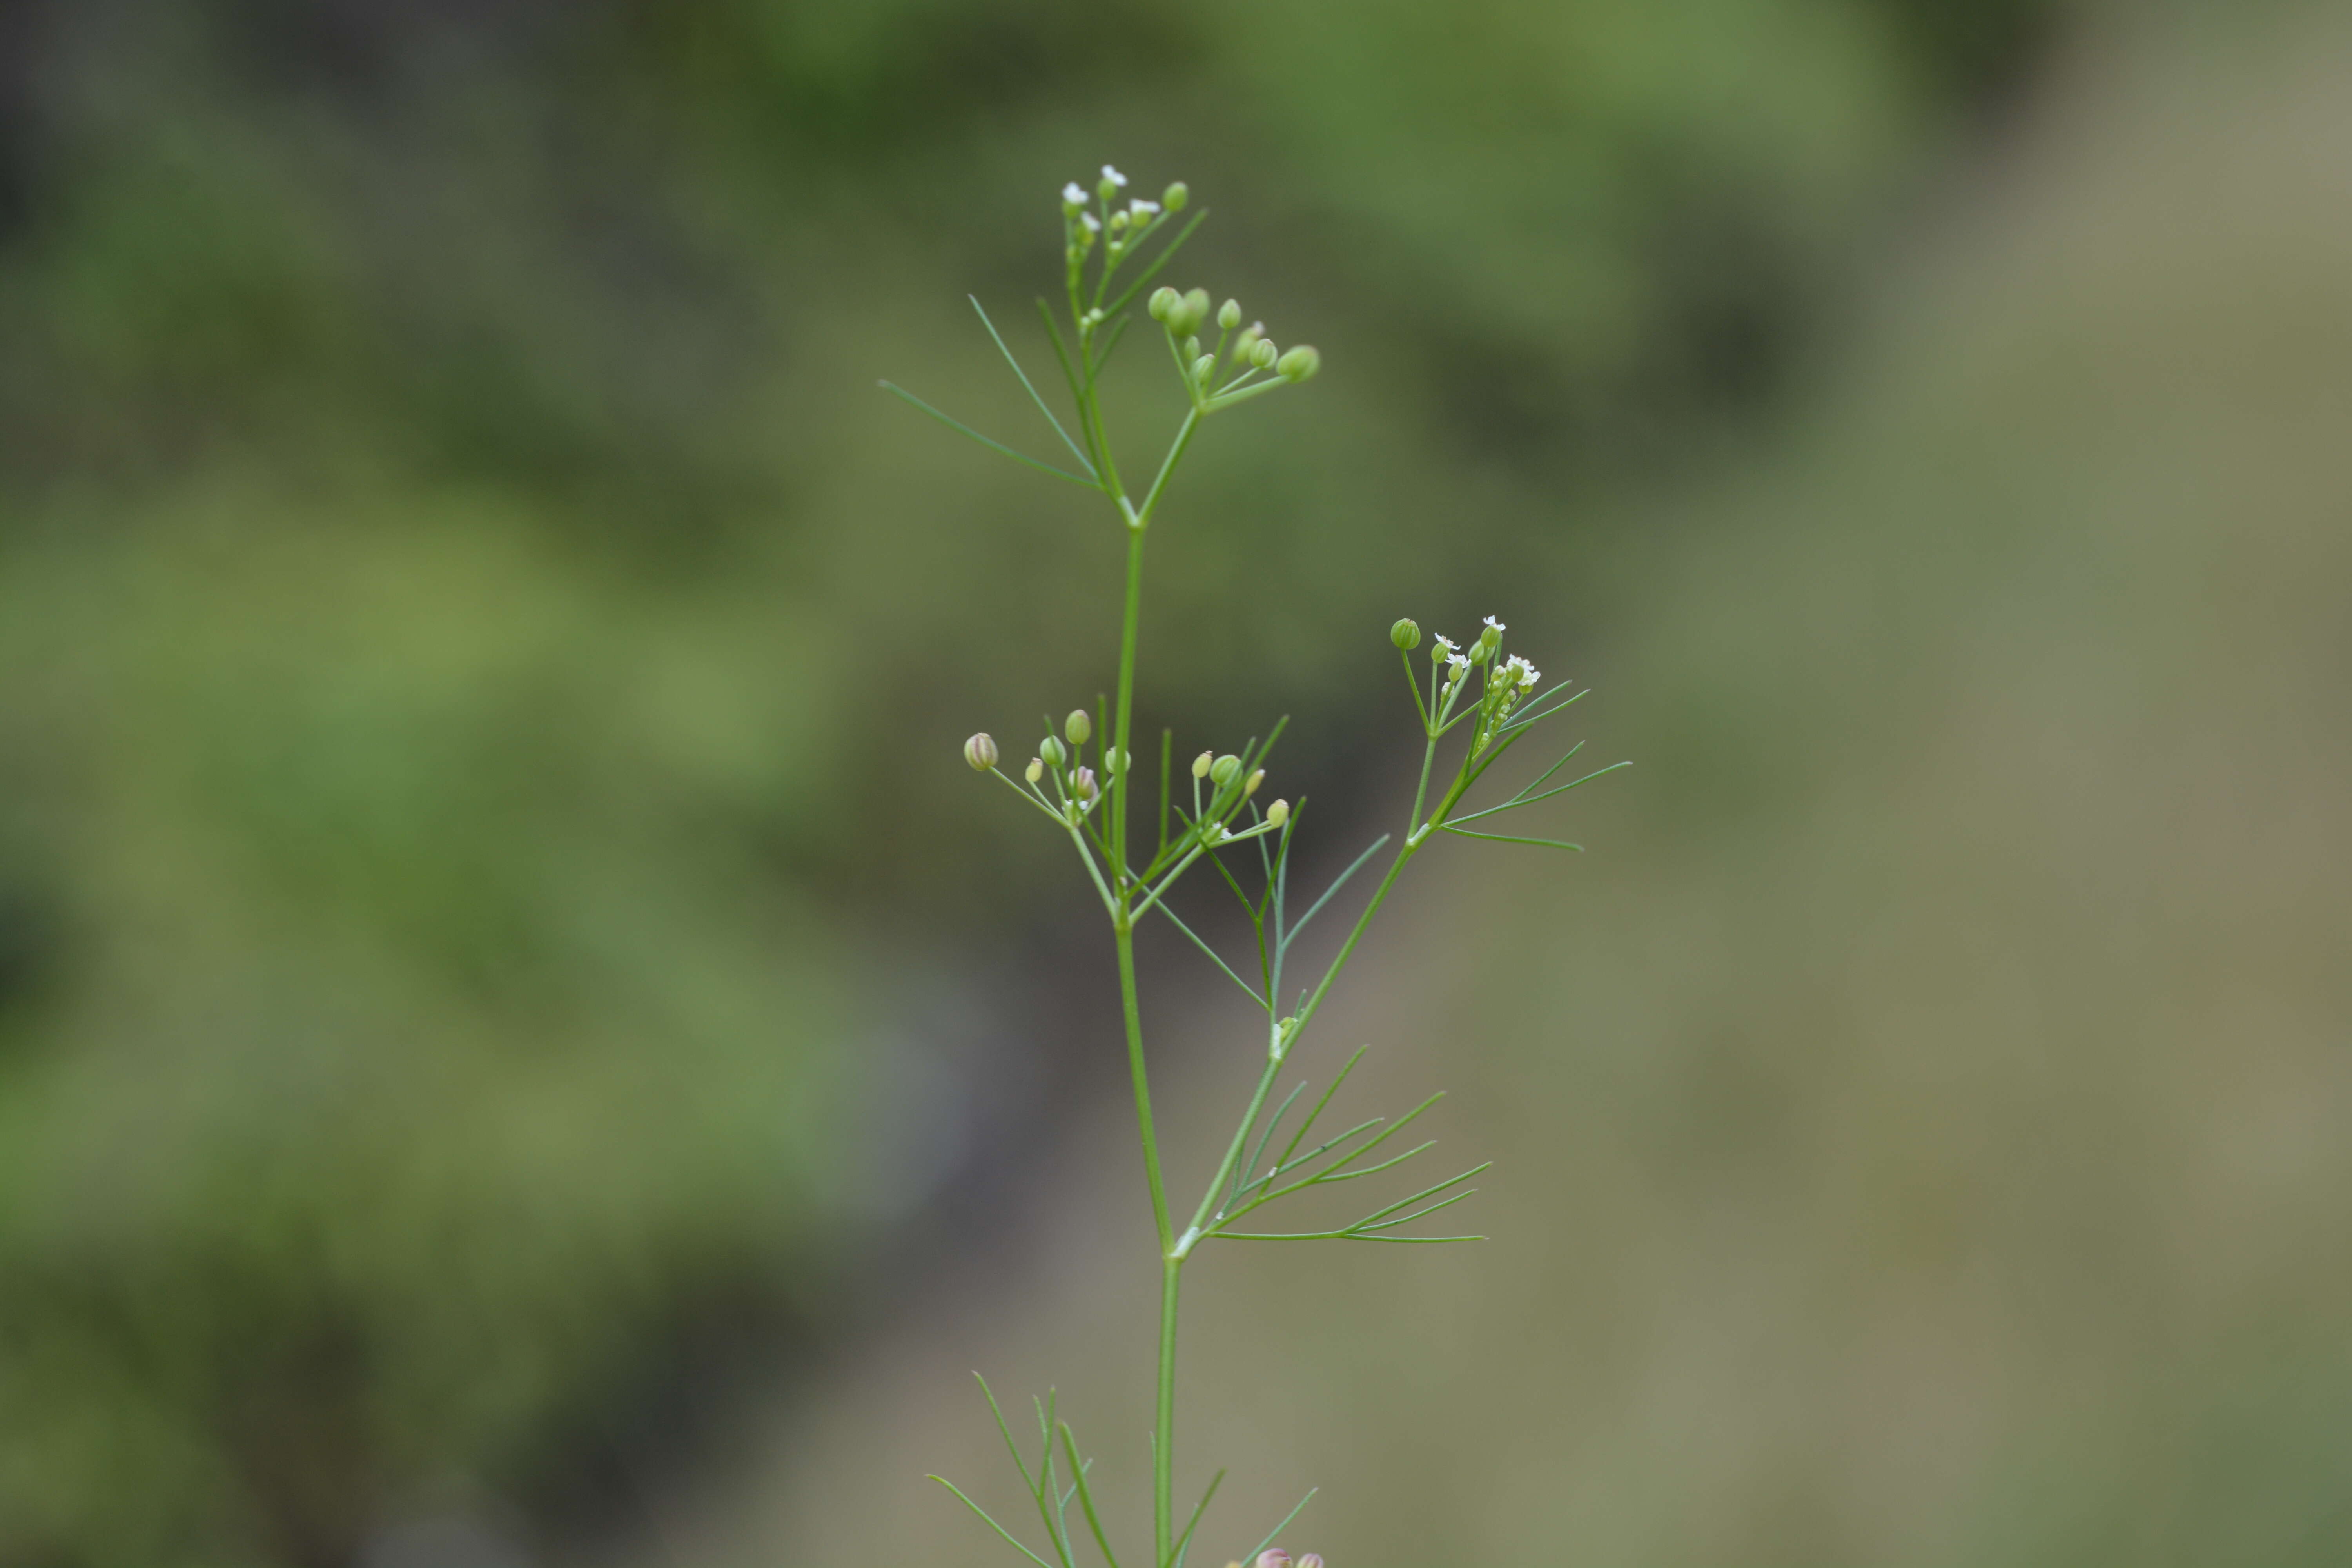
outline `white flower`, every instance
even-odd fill
[[[1456,652],[1450,654],[1448,661],[1451,672],[1449,679],[1461,679],[1469,668],[1470,660],[1465,656]]]
[[[1493,616],[1487,616],[1484,621],[1484,625],[1494,629],[1499,633],[1507,629],[1504,624]]]
[[[1539,679],[1539,674],[1527,658],[1514,654],[1506,661],[1503,673],[1507,679],[1515,679],[1523,687],[1532,689]]]
[[[1459,653],[1458,645],[1450,638],[1439,633],[1433,637],[1436,646],[1450,654]]]
[[[1081,222],[1089,233],[1098,233],[1102,226],[1097,216],[1090,213],[1083,213],[1079,215]]]
[[[1113,185],[1124,187],[1128,183],[1127,176],[1119,173],[1111,165],[1106,163],[1102,168],[1103,178]]]
[[[1075,182],[1070,182],[1063,188],[1062,196],[1065,203],[1073,209],[1081,208],[1087,205],[1087,193]]]
[[[1160,204],[1141,198],[1133,198],[1129,204],[1129,210],[1131,218],[1139,220],[1160,211]]]

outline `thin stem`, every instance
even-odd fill
[[[1166,1562],[1171,1551],[1175,1379],[1179,1291],[1183,1258],[1168,1255],[1162,1258],[1163,1279],[1156,1407],[1153,1489],[1155,1558]]]

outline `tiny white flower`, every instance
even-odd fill
[[[1493,628],[1498,632],[1506,630],[1505,625],[1493,616],[1487,616],[1484,621],[1484,625]]]
[[[1119,173],[1111,165],[1106,163],[1102,168],[1103,178],[1114,185],[1124,187],[1128,183],[1127,176]]]
[[[1062,195],[1064,202],[1074,209],[1083,207],[1087,202],[1087,193],[1075,182],[1069,182],[1064,188]]]
[[[1436,634],[1433,640],[1438,647],[1450,654],[1458,653],[1458,645],[1450,638],[1441,634]]]
[[[1470,662],[1466,657],[1456,652],[1450,655],[1448,661],[1451,670],[1451,679],[1460,679],[1468,668]]]
[[[1093,213],[1081,213],[1080,220],[1089,233],[1098,233],[1102,225]]]
[[[1135,198],[1130,200],[1129,210],[1131,218],[1139,220],[1160,211],[1160,204],[1141,198]]]

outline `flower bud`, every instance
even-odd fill
[[[1171,313],[1181,304],[1181,298],[1172,287],[1164,285],[1153,290],[1149,298],[1147,309],[1151,319],[1164,323],[1170,321]]]
[[[1058,769],[1065,763],[1066,753],[1060,741],[1049,733],[1042,742],[1039,750],[1039,754],[1049,767]]]
[[[1191,766],[1192,774],[1196,780],[1205,778],[1213,772],[1213,753],[1209,751],[1204,751],[1196,757]]]
[[[1319,369],[1319,353],[1310,346],[1299,345],[1281,354],[1276,366],[1279,374],[1295,383],[1310,379]]]
[[[1206,384],[1215,365],[1215,355],[1203,353],[1192,363],[1190,370],[1191,377],[1196,384]]]
[[[1166,211],[1172,214],[1182,209],[1189,203],[1189,188],[1182,181],[1171,183],[1165,189],[1161,200]]]
[[[1083,746],[1092,735],[1092,725],[1090,717],[1083,708],[1076,708],[1066,717],[1064,732],[1073,746]]]
[[[1252,772],[1244,784],[1243,791],[1244,797],[1254,795],[1261,785],[1265,777],[1265,771],[1261,768]]]
[[[1082,766],[1076,771],[1073,783],[1073,792],[1079,800],[1092,802],[1099,793],[1097,776],[1092,769]]]
[[[1024,777],[1033,786],[1040,782],[1045,773],[1045,763],[1041,758],[1033,757],[1024,770]]]
[[[1185,292],[1184,302],[1190,325],[1188,330],[1195,331],[1210,319],[1214,304],[1205,289],[1196,287]]]
[[[1271,826],[1278,828],[1289,818],[1289,808],[1286,799],[1277,799],[1266,809],[1265,821]]]
[[[1229,298],[1218,310],[1217,320],[1219,325],[1223,331],[1231,331],[1240,325],[1243,313],[1237,300]]]
[[[1181,346],[1184,356],[1189,360],[1196,359],[1203,353],[1203,347],[1198,336],[1195,334],[1187,336]]]
[[[1324,1560],[1319,1553],[1308,1552],[1297,1559],[1296,1568],[1324,1568]]]
[[[1221,788],[1230,784],[1240,773],[1241,760],[1235,755],[1229,753],[1217,758],[1209,769],[1209,776],[1215,784]]]
[[[1251,364],[1260,370],[1270,368],[1276,363],[1279,351],[1271,340],[1261,338],[1250,345],[1247,351],[1247,357]]]
[[[1392,625],[1391,631],[1391,644],[1402,650],[1410,651],[1417,647],[1422,640],[1422,634],[1417,623],[1408,617],[1401,618]]]
[[[992,737],[983,731],[971,736],[964,744],[963,754],[968,763],[975,772],[986,772],[994,767],[999,760],[999,750]]]
[[[1292,1560],[1288,1553],[1278,1549],[1270,1549],[1260,1553],[1255,1561],[1255,1568],[1292,1568]]]

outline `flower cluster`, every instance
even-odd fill
[[[1157,202],[1140,196],[1121,199],[1129,178],[1107,163],[1092,194],[1075,181],[1066,183],[1060,193],[1066,239],[1066,259],[1074,278],[1097,242],[1104,242],[1106,265],[1111,266],[1142,244],[1167,217],[1184,209],[1189,201],[1189,189],[1181,181],[1169,184]]]

